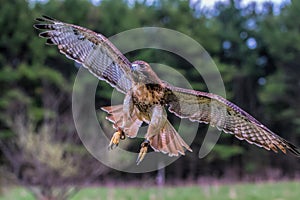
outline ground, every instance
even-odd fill
[[[300,182],[293,182],[262,183],[256,184],[249,184],[249,183],[229,185],[220,185],[216,184],[208,186],[199,186],[195,185],[191,186],[169,187],[156,188],[156,187],[145,188],[141,187],[91,187],[83,189],[70,200],[146,200],[196,200],[200,199],[211,200],[232,200],[236,199],[251,200],[263,200],[267,199],[274,200],[300,200]],[[22,188],[4,188],[4,192],[3,196],[0,196],[0,200],[14,200],[18,199],[25,200],[33,200],[32,196]]]

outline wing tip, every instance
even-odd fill
[[[293,156],[300,157],[300,151],[299,147],[298,147],[287,141],[283,139],[283,141],[281,141],[281,143],[274,145],[273,146],[275,147],[270,147],[270,149],[277,153],[278,153],[278,149],[276,148],[278,148],[285,154],[287,154],[287,151],[293,155]]]
[[[55,22],[59,22],[59,21],[55,19],[45,15],[42,15],[42,17],[39,17],[35,18],[35,21],[43,23],[44,24],[35,24],[32,26],[36,29],[41,30],[49,29],[53,29],[51,25],[55,23]]]
[[[43,18],[51,21],[57,21],[57,20],[51,17],[46,15],[42,15]]]
[[[46,15],[42,15],[41,17],[38,17],[34,19],[39,22],[43,22],[47,21],[50,22],[48,21],[52,22],[59,21],[55,19]]]
[[[259,147],[263,147],[264,149],[273,151],[273,152],[277,153],[279,152],[278,150],[282,151],[285,154],[287,154],[287,150],[288,151],[293,155],[297,157],[300,157],[300,148],[285,140],[281,138],[280,140],[275,143],[271,143],[267,145],[266,145],[252,141],[246,138],[244,138],[238,135],[236,135],[234,136],[240,140],[244,140],[251,144],[254,144]]]
[[[50,33],[47,31],[39,33],[39,37],[46,38],[50,38]]]
[[[51,27],[51,24],[35,24],[32,26],[36,29],[41,30],[53,30],[54,29],[52,25]]]
[[[54,43],[53,40],[50,38],[49,37],[46,41],[46,44],[49,45],[56,45],[55,41]]]
[[[295,157],[300,157],[300,151],[299,147],[298,147],[294,145],[289,142],[285,142],[287,143],[287,147],[286,147],[289,151],[290,153],[291,151],[292,155],[297,156]]]

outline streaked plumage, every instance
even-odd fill
[[[143,122],[149,123],[149,127],[145,137],[146,141],[142,145],[138,163],[144,158],[149,143],[155,151],[166,153],[171,156],[184,155],[186,149],[191,151],[190,147],[183,140],[168,120],[165,108],[167,108],[178,117],[187,118],[193,121],[210,124],[227,133],[233,134],[239,139],[276,152],[280,149],[284,153],[288,150],[297,156],[300,156],[299,150],[293,145],[271,131],[257,120],[234,104],[219,96],[214,94],[180,88],[173,86],[166,82],[159,79],[155,73],[147,63],[142,61],[129,62],[123,54],[106,38],[102,35],[82,27],[61,22],[51,18],[45,17],[36,19],[42,24],[36,24],[34,27],[38,29],[45,29],[45,32],[40,33],[40,36],[47,38],[47,44],[57,45],[61,53],[81,64],[97,77],[109,83],[110,85],[126,95],[122,105],[103,107],[102,109],[110,115],[106,118],[113,123],[113,127],[117,130],[112,139],[110,146],[112,148],[119,144],[119,139],[123,139],[125,135],[129,137],[136,137],[139,128]]]

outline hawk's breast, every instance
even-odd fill
[[[158,84],[140,84],[136,86],[135,86],[132,91],[132,96],[134,105],[142,112],[145,113],[149,113],[151,108],[155,105],[164,105],[165,103],[165,91],[163,87],[162,87]]]

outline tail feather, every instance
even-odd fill
[[[159,134],[155,135],[150,141],[150,144],[152,148],[156,151],[162,152],[167,154],[170,156],[177,156],[180,155],[178,154],[185,155],[185,153],[184,148],[192,152],[191,148],[185,142],[170,123],[168,120],[165,125],[161,130]]]
[[[289,142],[285,140],[283,140],[284,144],[285,144],[284,146],[295,156],[300,157],[300,149],[294,145]],[[281,149],[282,151],[282,148]]]

